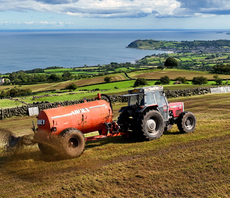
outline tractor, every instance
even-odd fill
[[[129,90],[127,94],[122,96],[127,98],[128,102],[128,106],[122,107],[119,112],[120,112],[117,122],[120,127],[120,131],[124,132],[128,131],[139,138],[146,140],[151,140],[159,138],[162,136],[163,132],[170,130],[174,124],[177,124],[179,131],[183,133],[189,133],[194,131],[196,126],[196,120],[195,116],[192,112],[184,111],[184,102],[179,102],[169,103],[166,98],[162,86],[149,86],[151,87],[146,87]]]
[[[171,129],[172,125],[177,124],[179,131],[185,133],[189,133],[194,131],[196,126],[196,119],[193,113],[184,111],[184,103],[180,102],[168,103],[163,90],[163,86],[151,86],[149,87],[138,88],[128,91],[128,94],[123,95],[124,100],[128,100],[128,106],[123,107],[119,110],[120,114],[117,121],[113,121],[113,112],[112,103],[109,96],[102,94],[98,94],[94,101],[86,102],[74,105],[53,108],[40,111],[37,117],[37,129],[33,124],[32,128],[34,132],[33,138],[30,142],[33,144],[37,143],[40,150],[43,154],[56,155],[57,154],[63,158],[71,158],[80,156],[83,152],[85,147],[85,141],[89,141],[96,140],[107,137],[112,137],[121,135],[127,137],[138,137],[138,139],[147,140],[151,140],[159,138],[162,136],[163,132]],[[20,144],[24,144],[29,145],[27,136],[17,137],[10,135],[8,142],[8,148],[16,147]],[[90,137],[85,137],[85,134],[98,130],[99,135]]]

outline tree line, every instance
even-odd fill
[[[10,89],[6,91],[2,90],[0,94],[0,97],[1,99],[9,97],[14,97],[27,96],[32,95],[32,90],[30,89],[24,89],[16,88],[17,87]]]
[[[74,77],[73,76],[69,71],[64,72],[62,75],[54,74],[56,73],[50,74],[31,73],[29,74],[23,71],[18,71],[20,72],[13,72],[9,74],[9,81],[6,81],[5,85],[6,84],[21,85],[32,84],[43,83],[50,82],[48,83],[70,80]]]
[[[230,74],[230,65],[228,64],[226,65],[219,65],[213,66],[211,72],[217,74]]]

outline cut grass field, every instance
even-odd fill
[[[180,134],[175,125],[170,132],[166,132],[160,139],[152,141],[140,142],[129,139],[118,137],[92,142],[87,142],[85,151],[81,157],[67,160],[56,160],[55,158],[43,156],[36,145],[28,147],[20,151],[16,156],[8,156],[3,153],[0,158],[0,196],[3,197],[230,197],[230,170],[229,166],[230,160],[230,108],[230,93],[226,94],[218,94],[172,99],[169,101],[183,101],[185,105],[185,110],[191,111],[196,115],[197,121],[197,127],[194,133],[188,134]],[[36,120],[36,117],[23,117],[0,121],[1,128],[8,129],[19,135],[29,134],[32,120]],[[115,104],[115,119],[118,115],[118,109],[125,104]]]
[[[138,71],[130,73],[129,74],[130,77],[134,78],[138,78],[155,79],[159,79],[164,76],[168,76],[170,79],[174,79],[178,77],[186,77],[187,80],[191,80],[194,78],[192,77],[202,76],[206,77],[209,80],[213,80],[213,76],[216,74],[207,73],[209,72],[196,71],[192,71],[175,69],[166,69],[164,70],[152,70]],[[225,79],[230,79],[230,75],[219,75],[220,78]]]

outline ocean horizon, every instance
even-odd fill
[[[148,55],[163,53],[168,53],[164,51],[152,50],[142,50],[126,48],[132,41],[139,39],[148,39],[161,40],[180,41],[207,40],[230,39],[229,30],[111,30],[107,30],[0,30],[0,74],[10,73],[22,70],[31,70],[37,68],[45,68],[53,66],[68,68],[87,66],[94,66],[108,64],[112,62],[122,63],[129,62],[133,63],[138,60]]]

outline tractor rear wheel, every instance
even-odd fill
[[[161,137],[164,131],[164,121],[162,116],[159,112],[155,110],[152,110],[143,115],[139,122],[140,126],[139,125],[140,129],[137,133],[141,135],[140,136],[146,140],[150,140],[157,139]]]
[[[177,124],[178,128],[181,131],[179,132],[186,133],[190,133],[194,131],[196,127],[196,119],[195,115],[191,112],[182,112],[179,117],[178,120]]]
[[[61,144],[62,148],[60,153],[61,157],[66,158],[72,158],[80,156],[84,151],[85,147],[85,138],[81,131],[80,131],[76,129],[70,129],[66,131],[62,134]]]
[[[121,113],[118,118],[117,122],[120,127],[121,127],[121,131],[123,132],[127,132],[129,128],[129,113],[126,111],[125,111]]]

